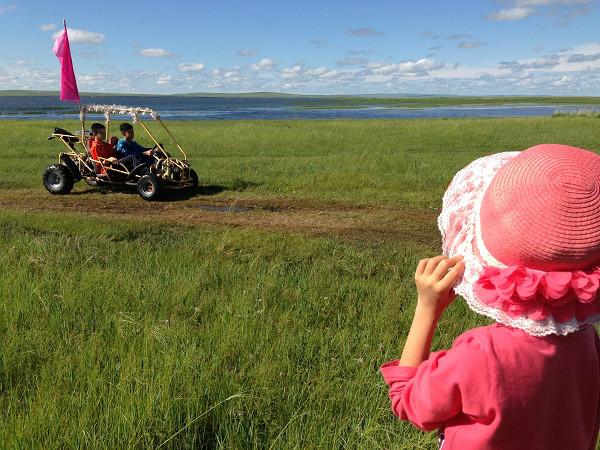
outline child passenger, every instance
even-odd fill
[[[600,156],[590,151],[562,145],[545,144],[519,152],[505,152],[477,159],[455,175],[443,198],[443,206],[438,222],[442,237],[444,255],[423,259],[418,264],[415,275],[417,298],[413,321],[400,358],[383,364],[380,370],[389,388],[392,410],[400,418],[425,431],[439,430],[439,444],[445,450],[595,450],[598,436],[600,399],[600,342],[594,326],[600,318]],[[430,353],[431,341],[438,322],[447,307],[455,298],[459,293],[473,311],[493,319],[496,323],[470,330],[458,337],[450,349]]]
[[[143,147],[134,140],[134,130],[132,125],[128,123],[122,123],[120,126],[120,130],[123,136],[118,142],[116,146],[116,152],[119,159],[119,163],[131,168],[135,167],[141,164],[151,164],[155,161],[152,156],[155,151],[151,148],[147,148]]]
[[[89,143],[90,149],[90,153],[93,159],[100,162],[96,170],[100,170],[100,173],[105,173],[105,169],[104,165],[106,161],[111,162],[116,161],[116,154],[114,144],[105,143],[106,135],[106,129],[104,125],[100,123],[94,123],[91,125],[92,137]]]

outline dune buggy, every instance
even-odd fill
[[[81,130],[73,133],[57,127],[48,140],[58,139],[66,146],[67,151],[60,153],[58,163],[49,165],[43,173],[43,184],[51,194],[60,195],[68,194],[76,182],[83,180],[90,186],[124,187],[129,186],[135,187],[140,196],[147,201],[157,199],[163,189],[178,188],[195,188],[198,184],[198,177],[195,171],[190,167],[186,154],[173,135],[155,111],[147,108],[135,108],[113,105],[81,105],[80,111]],[[91,133],[85,131],[85,121],[87,112],[104,114],[107,137],[110,129],[111,115],[123,115],[130,116],[133,123],[141,126],[154,143],[153,160],[131,167],[96,155],[90,150]],[[141,118],[147,116],[159,123],[183,156],[183,159],[173,158],[151,132]]]

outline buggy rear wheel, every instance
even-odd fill
[[[67,166],[60,164],[52,164],[46,168],[43,174],[43,183],[48,192],[55,195],[63,195],[67,194],[72,190],[75,181],[72,173]]]
[[[140,196],[145,200],[149,201],[154,200],[159,196],[160,192],[160,187],[158,179],[155,174],[149,173],[148,174],[141,176],[137,182],[137,191]]]

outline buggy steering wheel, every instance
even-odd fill
[[[168,158],[169,156],[169,154],[165,151],[163,146],[162,143],[158,143],[161,145],[155,145],[152,149],[154,153],[153,152],[153,156],[160,158],[161,153],[163,157]]]

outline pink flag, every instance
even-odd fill
[[[59,34],[54,43],[53,51],[59,60],[61,65],[61,84],[60,101],[71,101],[79,103],[80,99],[75,76],[71,56],[70,48],[67,31],[66,20],[64,23],[64,31]]]

